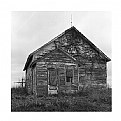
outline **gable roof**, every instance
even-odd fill
[[[46,56],[47,58],[50,54],[55,52],[56,50],[61,52],[69,58],[75,63],[80,64],[84,64],[78,61],[74,58],[71,56],[69,55],[71,54],[69,54],[65,51],[62,49],[58,47],[58,48],[53,49],[55,50],[51,50],[51,51],[40,58],[36,60],[31,63],[31,66],[35,64],[37,62],[45,58]]]
[[[95,50],[106,59],[106,63],[107,62],[112,60],[108,57],[97,47],[88,39],[80,32],[74,27],[74,28],[85,41]]]
[[[72,27],[66,30],[60,34],[50,41],[39,48],[30,54],[28,57],[24,68],[23,71],[26,70],[32,59],[33,55],[37,52],[41,50],[48,45],[53,42],[54,42],[60,37],[67,33],[71,30],[72,30],[76,31],[79,35],[80,36],[85,40],[83,41],[85,41],[96,51],[101,55],[103,56],[101,57],[104,57],[106,62],[111,61],[111,59],[109,58],[98,48],[88,39],[80,32],[73,26]],[[70,56],[72,57],[71,54]]]

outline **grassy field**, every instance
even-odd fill
[[[112,110],[112,92],[111,88],[91,87],[90,88],[86,88],[84,89],[79,92],[72,94],[64,94],[62,93],[58,95],[53,95],[37,97],[33,95],[29,95],[27,94],[25,89],[19,88],[12,88],[11,91],[11,111],[14,112],[31,112],[29,111],[36,112],[52,112],[56,111],[61,112],[111,112]]]

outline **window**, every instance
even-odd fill
[[[72,84],[73,76],[73,69],[67,69],[66,72],[66,82],[71,82]]]
[[[72,77],[66,76],[66,82],[71,82],[72,84]]]
[[[60,85],[65,85],[65,72],[64,68],[58,68],[58,72],[60,83]]]

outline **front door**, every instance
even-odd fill
[[[57,72],[55,68],[50,68],[48,71],[49,75],[48,86],[48,93],[51,94],[57,94],[57,88],[58,90],[57,85]]]

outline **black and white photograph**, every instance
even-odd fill
[[[111,45],[112,37],[111,33],[112,31],[112,11],[12,11],[11,14],[11,112],[112,112],[112,49]]]

